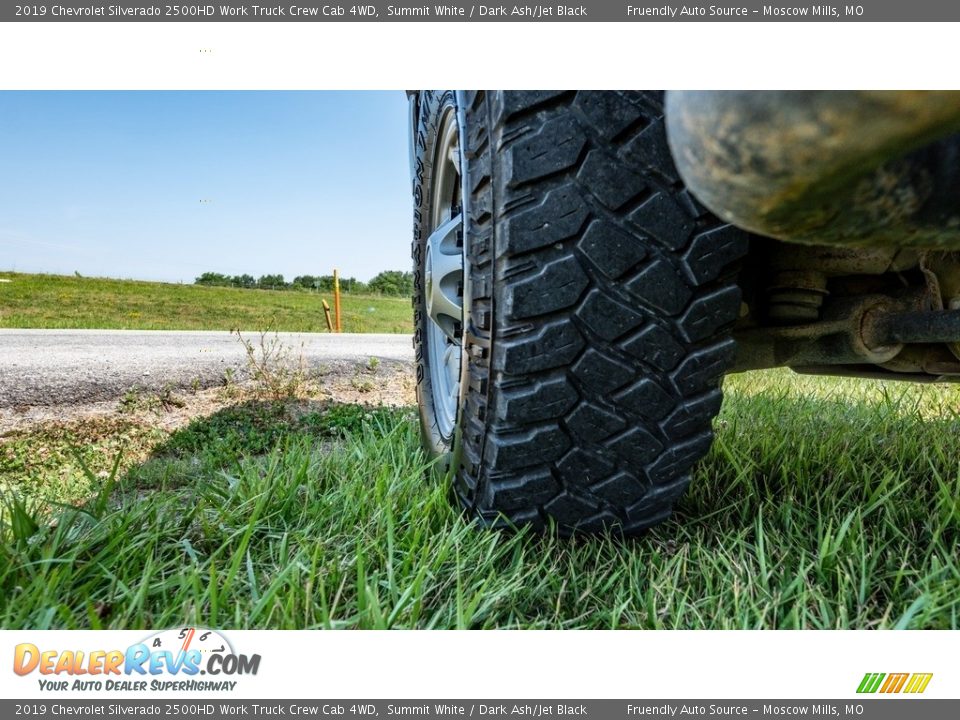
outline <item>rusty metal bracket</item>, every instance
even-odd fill
[[[948,343],[960,342],[960,309],[956,310],[940,310],[918,311],[885,314],[877,316],[872,326],[870,340],[880,345],[895,344]]]
[[[734,332],[738,349],[734,372],[781,366],[824,365],[880,364],[893,359],[904,347],[903,343],[881,343],[872,331],[873,319],[901,311],[905,306],[886,296],[879,295],[840,300],[825,306],[823,319],[813,323],[787,326],[747,328]]]

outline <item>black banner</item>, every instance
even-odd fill
[[[0,21],[51,22],[231,22],[421,22],[428,21],[461,22],[566,22],[570,21],[685,22],[737,21],[762,22],[939,22],[960,21],[960,4],[933,0],[914,0],[908,4],[898,0],[862,0],[853,3],[817,4],[786,0],[771,3],[754,0],[724,1],[704,4],[637,0],[587,0],[558,3],[496,2],[485,3],[467,2],[419,3],[409,0],[373,0],[354,3],[337,3],[300,0],[293,2],[250,2],[233,0],[211,3],[167,3],[132,1],[99,2],[88,0],[62,0],[55,2],[1,4]]]

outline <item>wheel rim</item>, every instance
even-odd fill
[[[452,106],[445,113],[441,122],[435,156],[431,206],[431,230],[426,242],[424,278],[428,332],[427,340],[432,398],[438,429],[445,440],[452,438],[457,419],[460,391],[463,316],[463,221],[461,195],[461,162],[458,125],[455,110]]]

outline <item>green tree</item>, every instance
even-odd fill
[[[368,292],[369,289],[366,283],[360,281],[353,277],[351,277],[341,281],[341,286],[346,292],[357,293],[363,293]]]
[[[295,286],[311,289],[315,289],[315,284],[318,279],[316,276],[310,275],[302,275],[294,278],[292,284]]]
[[[401,296],[408,295],[412,295],[413,289],[413,277],[411,272],[407,272],[392,270],[381,272],[368,283],[369,290],[383,294]]]
[[[317,277],[318,289],[324,291],[329,292],[333,290],[334,284],[334,279],[332,275],[323,275]]]
[[[267,274],[260,277],[257,284],[260,289],[285,289],[287,285],[282,274]]]
[[[231,278],[228,276],[220,273],[212,272],[206,272],[195,279],[195,284],[213,286],[229,286],[231,283]]]

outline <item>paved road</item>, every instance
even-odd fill
[[[241,378],[246,366],[246,354],[236,335],[225,332],[188,332],[97,330],[0,330],[0,407],[43,406],[93,402],[120,398],[128,389],[160,390],[169,385],[176,388],[190,387],[198,380],[203,388],[222,383],[228,367]],[[275,337],[292,352],[301,353],[307,365],[312,367],[367,362],[371,357],[396,361],[412,361],[413,354],[410,337],[406,335],[368,334],[311,334],[281,333]],[[260,335],[244,336],[257,346]]]

